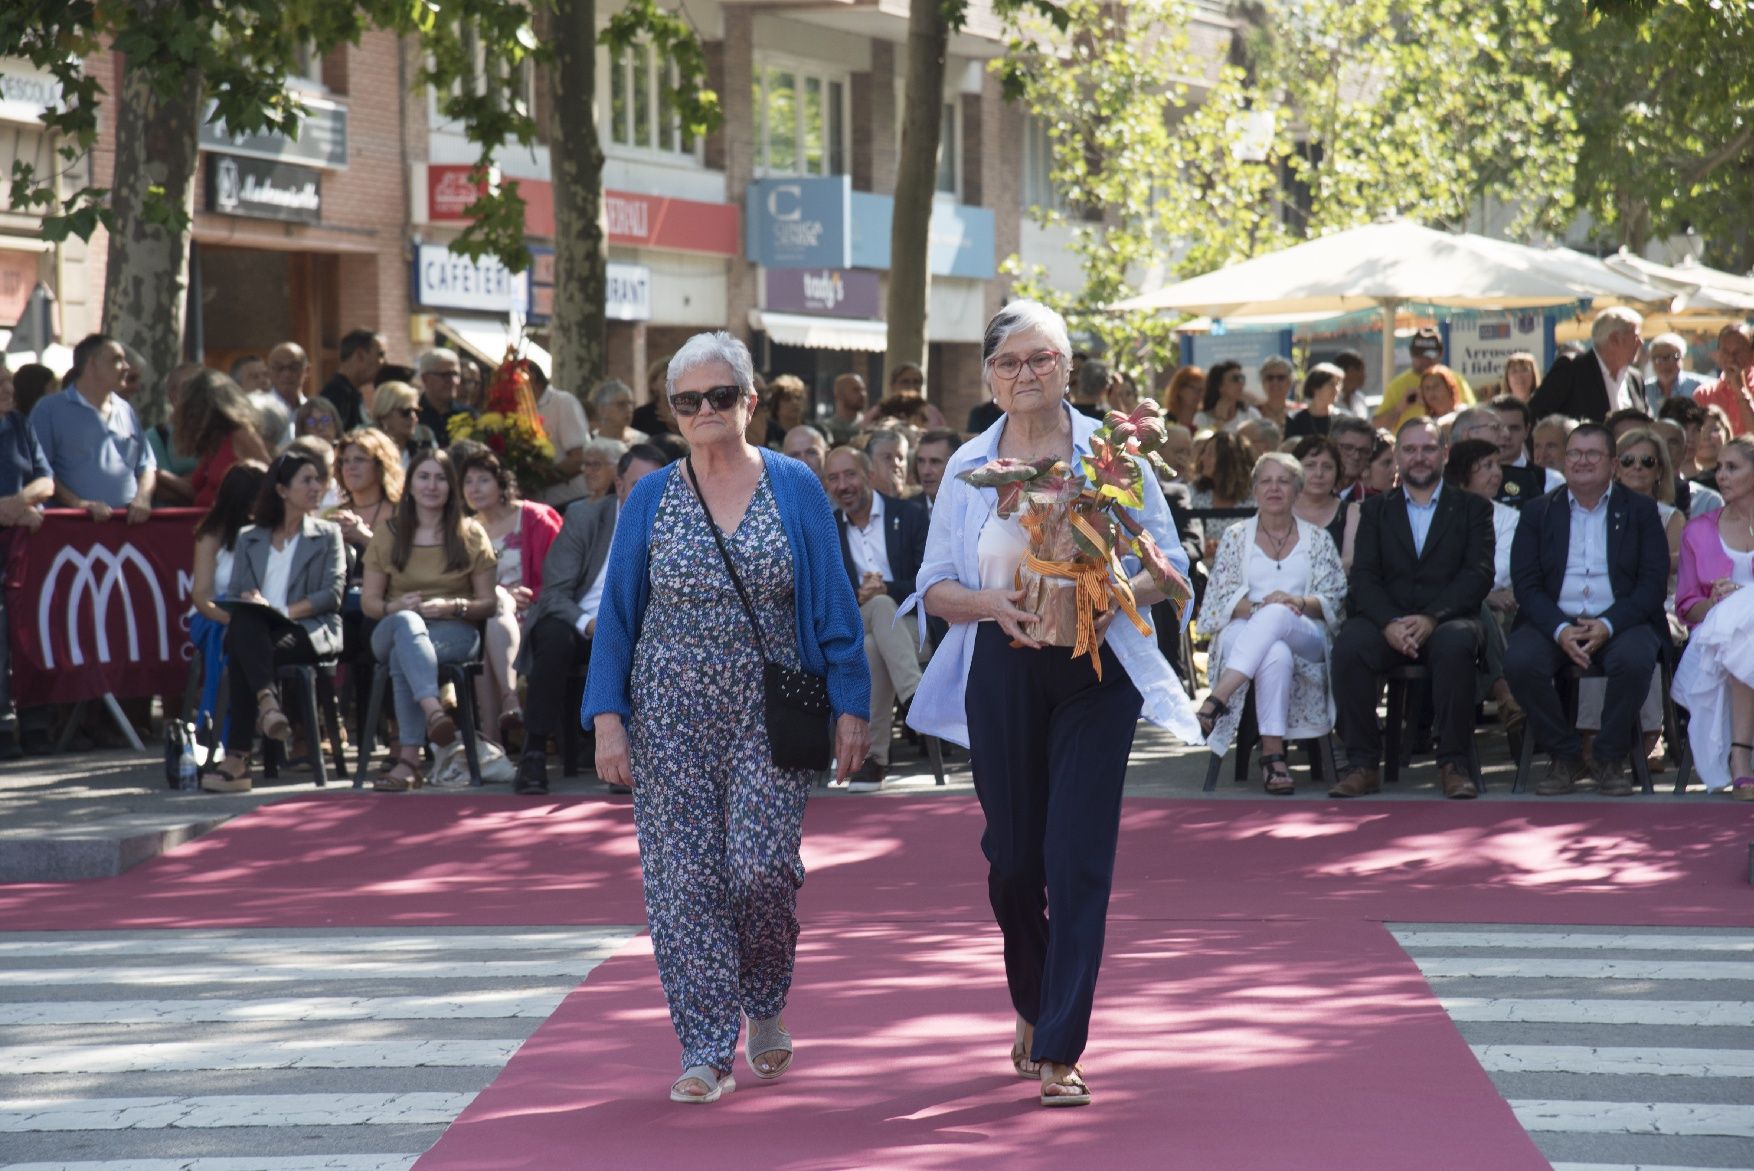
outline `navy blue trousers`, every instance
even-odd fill
[[[1016,649],[995,622],[979,624],[965,696],[974,782],[987,822],[981,845],[989,864],[989,898],[1002,935],[1008,988],[1017,1013],[1036,1028],[1031,1060],[1073,1064],[1083,1053],[1102,954],[1118,833],[1122,785],[1143,699],[1108,646],[1101,648],[1101,681],[1086,655],[1073,659],[1069,648]]]

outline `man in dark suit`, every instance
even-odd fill
[[[341,416],[340,425],[343,432],[371,424],[368,407],[363,398],[362,389],[377,382],[387,357],[384,336],[368,329],[355,329],[344,335],[339,344],[339,366],[320,394],[336,407]]]
[[[849,778],[848,787],[855,791],[880,790],[887,770],[895,700],[910,702],[922,675],[915,624],[895,621],[899,603],[912,594],[925,551],[930,516],[923,505],[876,492],[871,485],[871,460],[864,452],[843,445],[830,452],[825,462],[825,484],[835,506],[844,564],[861,608],[865,632],[865,647],[871,675],[871,754]]]
[[[1348,762],[1329,796],[1354,797],[1379,792],[1381,744],[1375,708],[1383,675],[1392,667],[1414,661],[1427,665],[1431,677],[1440,784],[1446,798],[1472,798],[1478,793],[1466,763],[1473,728],[1476,662],[1482,646],[1481,607],[1494,579],[1494,534],[1491,504],[1483,498],[1442,484],[1444,449],[1436,421],[1420,417],[1404,424],[1397,435],[1396,457],[1401,483],[1395,489],[1362,502],[1348,600],[1351,615],[1335,640],[1331,662],[1339,731]]]
[[[1537,740],[1553,754],[1552,768],[1536,789],[1542,796],[1571,792],[1580,778],[1590,775],[1603,795],[1630,795],[1633,787],[1622,766],[1640,728],[1639,714],[1667,627],[1663,609],[1668,575],[1668,546],[1654,501],[1612,482],[1613,437],[1604,426],[1586,422],[1570,433],[1565,450],[1566,486],[1525,504],[1513,544],[1511,570],[1519,610],[1504,658],[1505,676]],[[1592,760],[1585,766],[1578,730],[1565,720],[1553,677],[1569,663],[1585,669],[1598,655],[1606,672],[1606,697]]]
[[[1638,313],[1622,307],[1610,307],[1597,315],[1592,324],[1592,349],[1580,354],[1558,356],[1532,397],[1529,408],[1537,420],[1557,413],[1581,421],[1602,422],[1611,412],[1630,407],[1644,408],[1643,379],[1635,363],[1643,344],[1639,333],[1643,319]]]
[[[603,590],[603,570],[610,550],[620,507],[637,480],[667,463],[660,450],[640,443],[619,457],[614,495],[576,501],[566,509],[564,525],[553,541],[544,560],[542,592],[524,618],[516,669],[528,683],[524,712],[525,740],[514,789],[521,794],[545,794],[548,790],[546,774],[546,743],[561,731],[563,719],[579,719],[576,706],[568,710],[568,679],[575,665],[587,661]]]

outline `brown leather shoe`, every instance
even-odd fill
[[[1349,798],[1374,794],[1382,791],[1379,770],[1354,767],[1350,767],[1342,773],[1340,780],[1329,790],[1328,796],[1332,798]]]
[[[1589,769],[1590,776],[1594,779],[1598,795],[1605,796],[1628,796],[1634,794],[1635,786],[1622,760],[1605,761],[1598,758],[1591,761]]]
[[[1454,764],[1443,764],[1439,770],[1439,779],[1444,797],[1450,799],[1473,799],[1479,794],[1474,781],[1465,769]]]
[[[1575,791],[1577,781],[1587,775],[1586,766],[1580,758],[1561,757],[1555,756],[1552,760],[1547,775],[1535,786],[1537,795],[1545,796],[1564,795]]]

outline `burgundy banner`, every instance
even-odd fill
[[[194,509],[160,509],[141,525],[125,525],[120,510],[111,521],[96,523],[80,510],[47,510],[42,527],[34,533],[13,529],[5,577],[14,700],[21,704],[71,702],[110,693],[119,698],[180,693],[192,653],[187,630],[192,582],[193,530],[202,513]]]

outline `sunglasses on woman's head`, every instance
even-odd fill
[[[670,403],[677,417],[693,417],[698,413],[704,401],[712,406],[715,411],[723,413],[733,408],[743,395],[742,387],[733,385],[711,387],[705,391],[686,391],[670,396]]]
[[[1648,470],[1656,468],[1658,460],[1652,455],[1636,456],[1628,454],[1619,457],[1620,467],[1629,469],[1635,466]]]

